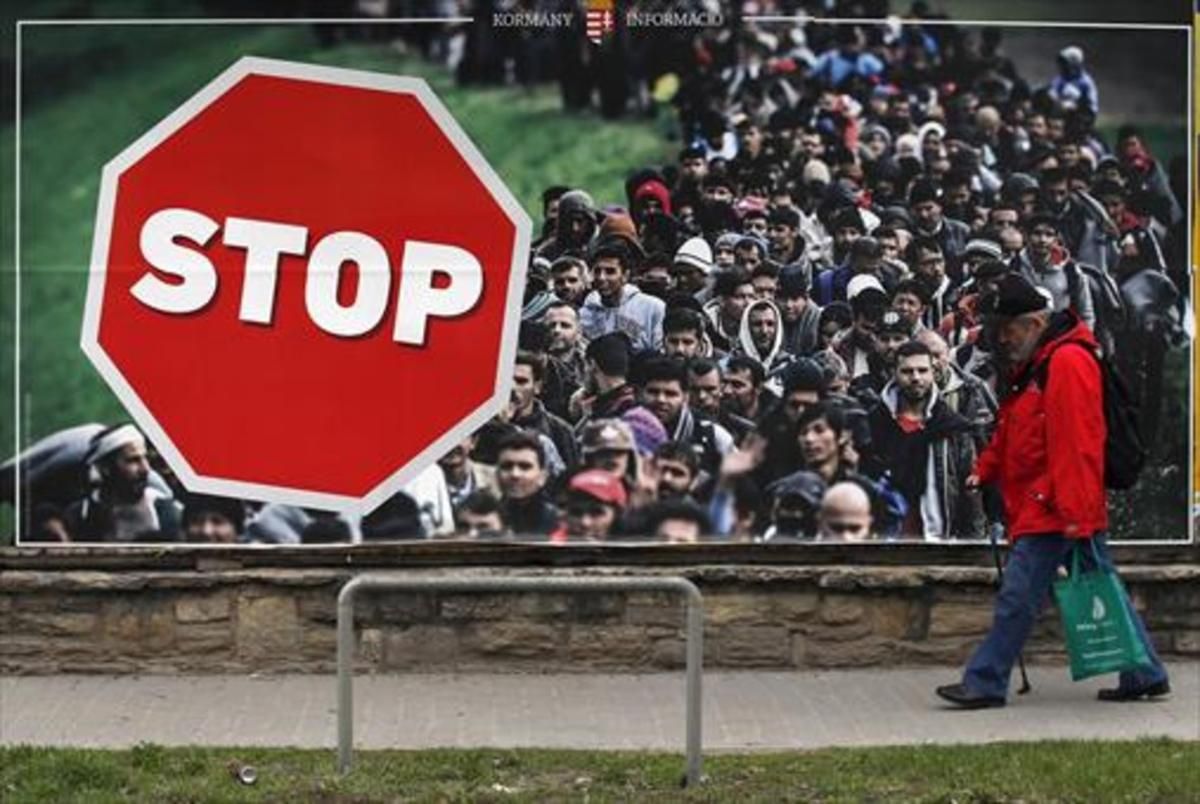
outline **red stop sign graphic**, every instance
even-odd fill
[[[190,489],[316,507],[370,510],[494,414],[509,395],[532,223],[423,80],[245,57],[107,164],[103,172],[82,338],[83,350]]]

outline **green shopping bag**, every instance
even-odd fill
[[[1054,593],[1062,616],[1072,680],[1076,681],[1096,675],[1136,669],[1150,665],[1151,661],[1134,625],[1130,612],[1130,604],[1122,584],[1116,573],[1101,568],[1097,549],[1093,540],[1089,539],[1096,566],[1092,571],[1084,573],[1081,567],[1081,552],[1086,548],[1081,543],[1072,550],[1071,575],[1054,583]]]

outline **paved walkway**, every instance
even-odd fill
[[[1173,694],[1168,700],[1119,705],[1097,702],[1093,696],[1104,680],[1071,683],[1062,667],[1031,667],[1033,693],[1014,697],[1006,709],[971,712],[947,711],[932,694],[933,685],[954,681],[954,670],[931,668],[877,671],[709,673],[704,682],[704,748],[714,751],[1067,738],[1132,738],[1151,735],[1200,740],[1200,663],[1171,666]],[[646,675],[418,675],[364,676],[356,679],[356,745],[367,748],[486,747],[537,747],[683,750],[683,673]],[[12,677],[0,679],[0,743],[123,748],[137,743],[333,747],[336,739],[333,676],[280,676]]]

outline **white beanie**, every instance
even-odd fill
[[[675,254],[673,262],[677,264],[685,264],[700,269],[707,276],[713,269],[713,255],[711,247],[703,237],[697,236],[689,239],[682,244]]]
[[[831,181],[831,173],[826,163],[819,159],[811,159],[805,165],[802,172],[802,180],[806,184],[818,183],[828,185]]]
[[[850,279],[846,289],[847,300],[852,300],[862,292],[869,288],[873,288],[877,290],[881,293],[886,293],[880,281],[874,275],[865,273],[856,275]]]

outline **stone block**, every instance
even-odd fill
[[[560,626],[526,621],[499,621],[469,626],[462,636],[464,646],[470,650],[491,657],[540,658],[554,655],[562,642]]]
[[[790,667],[801,668],[808,666],[808,639],[802,632],[797,632],[790,635]]]
[[[615,667],[636,668],[645,665],[652,653],[652,643],[643,627],[629,625],[575,626],[568,635],[567,646],[567,656],[573,662],[578,662],[581,668],[596,667]]]
[[[377,667],[382,661],[384,649],[384,634],[382,630],[377,628],[364,628],[359,633],[359,638],[356,653],[356,666],[368,665]]]
[[[36,661],[55,665],[65,659],[80,660],[92,660],[109,653],[102,642],[91,636],[24,636],[4,635],[0,640],[0,655],[14,660],[21,657]]]
[[[874,635],[894,639],[903,639],[915,636],[923,619],[923,606],[917,601],[891,595],[869,599],[866,603],[866,618]]]
[[[297,606],[299,617],[305,620],[321,623],[336,623],[337,615],[337,588],[332,586],[326,589],[309,590],[297,595]],[[356,619],[361,619],[361,612]],[[366,608],[359,604],[358,608]]]
[[[820,604],[820,595],[814,591],[802,592],[771,592],[769,598],[771,609],[777,620],[781,623],[805,622],[815,614]]]
[[[175,611],[172,599],[163,594],[144,593],[112,601],[105,607],[100,632],[109,652],[115,656],[147,657],[156,655],[174,644],[176,633]]]
[[[140,616],[136,608],[128,600],[118,600],[106,608],[104,615],[104,624],[103,628],[105,636],[120,649],[124,645],[133,645],[140,636]]]
[[[302,656],[310,658],[314,663],[314,667],[319,667],[326,663],[332,668],[336,663],[337,639],[336,627],[306,627],[299,648]]]
[[[935,637],[969,635],[982,635],[990,628],[993,615],[992,600],[981,597],[977,603],[937,603],[930,609],[928,636]]]
[[[108,597],[88,592],[74,591],[70,593],[25,592],[11,596],[11,608],[14,613],[29,613],[34,614],[50,612],[57,613],[77,613],[94,614],[102,610],[104,600]],[[0,578],[5,574],[0,573]]]
[[[624,619],[629,624],[655,626],[680,627],[685,618],[685,605],[679,596],[666,593],[635,593],[626,598]],[[705,604],[706,619],[710,616],[711,602],[706,597]]]
[[[418,667],[446,667],[453,666],[460,654],[459,636],[456,628],[448,625],[420,624],[396,630],[389,630],[384,633],[383,652],[383,666],[387,669],[402,669]]]
[[[52,607],[43,611],[28,611],[16,613],[10,620],[13,632],[28,633],[49,636],[76,636],[90,634],[96,630],[100,619],[96,612],[58,611]]]
[[[716,625],[738,624],[743,625],[774,625],[777,621],[777,616],[768,597],[763,595],[739,594],[720,594],[705,598],[705,618],[707,622]]]
[[[287,659],[302,636],[295,596],[287,594],[273,594],[264,596],[241,595],[237,603],[236,642],[238,655],[246,660],[276,662]]]
[[[686,666],[686,644],[684,638],[660,637],[654,639],[651,643],[649,660],[652,666],[658,669],[679,669]]]
[[[175,601],[175,618],[180,623],[203,623],[229,619],[232,611],[231,594],[226,591],[220,591],[215,593],[206,595],[185,595]]]
[[[789,663],[791,659],[791,641],[788,629],[781,626],[753,626],[729,625],[720,629],[715,640],[718,646],[717,654],[722,665],[732,667],[777,667]]]
[[[44,638],[26,635],[17,635],[9,632],[0,635],[0,657],[34,657],[49,654],[52,645]]]
[[[232,651],[234,644],[234,635],[232,626],[227,622],[209,622],[179,623],[175,630],[175,642],[178,652],[183,655],[206,655],[216,652]]]
[[[511,611],[514,617],[544,620],[556,620],[569,619],[571,615],[574,596],[561,594],[528,593],[511,596]]]
[[[626,602],[624,594],[592,593],[586,593],[574,596],[572,618],[575,622],[590,622],[619,620],[624,616]]]
[[[860,640],[873,635],[873,624],[865,619],[859,621],[837,625],[826,625],[819,623],[810,623],[799,626],[797,630],[811,640],[823,642],[835,642],[840,643]]]
[[[376,622],[390,624],[412,624],[426,622],[435,618],[435,614],[438,610],[438,602],[435,596],[430,594],[394,594],[379,596],[374,602],[374,606],[370,609]]]
[[[139,646],[142,652],[148,655],[160,654],[174,644],[176,636],[176,623],[171,611],[164,606],[158,605],[143,613],[141,633],[139,637]]]
[[[468,594],[441,597],[439,601],[440,617],[444,620],[474,621],[499,620],[511,615],[512,595]]]
[[[826,594],[821,598],[819,614],[821,622],[830,625],[839,625],[859,622],[865,613],[861,597],[843,594]]]

